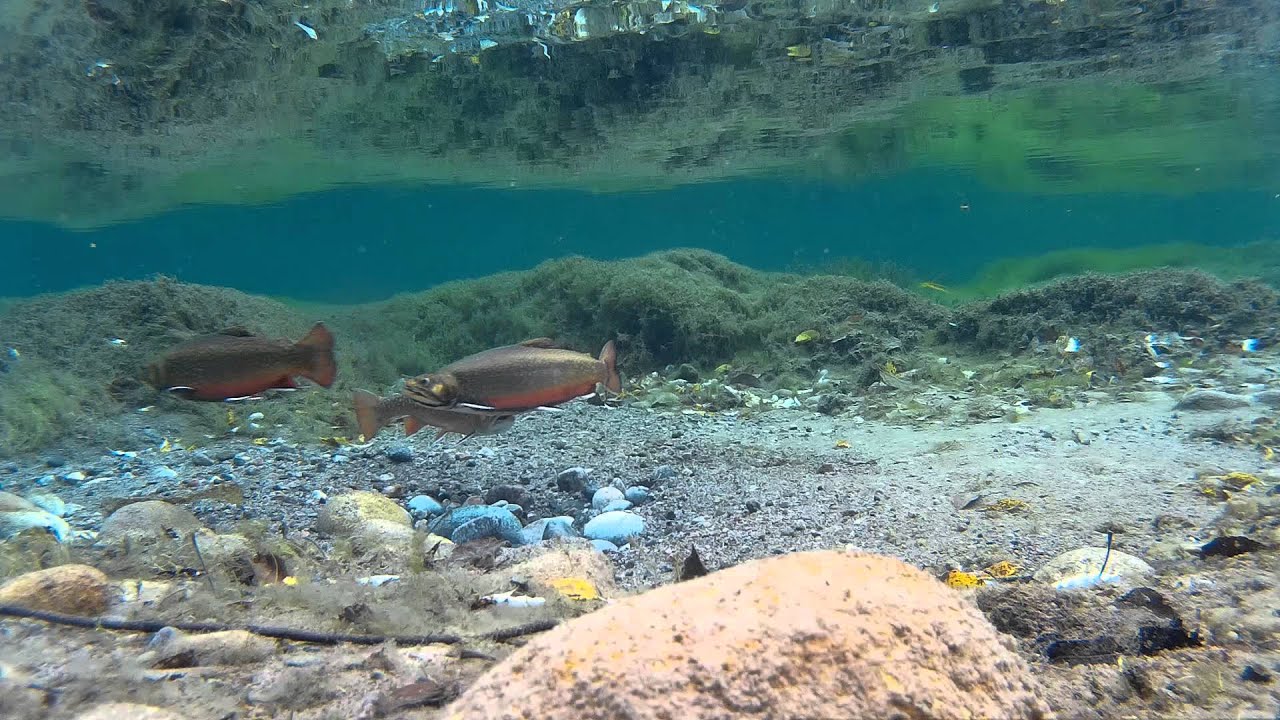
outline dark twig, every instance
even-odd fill
[[[191,536],[191,542],[196,555],[202,567],[203,573],[211,591],[217,592],[200,549],[197,538],[197,533],[193,532]]]
[[[376,645],[391,641],[399,645],[460,644],[467,640],[461,636],[448,634],[410,635],[368,635],[312,631],[274,626],[258,625],[236,626],[218,623],[142,621],[100,617],[85,617],[32,609],[13,605],[0,605],[0,616],[32,619],[60,625],[85,628],[154,633],[165,627],[171,627],[186,632],[202,633],[241,630],[266,637],[318,644],[333,645],[348,643],[363,645]],[[556,620],[546,620],[524,625],[501,629],[478,636],[477,640],[503,641],[548,630],[558,624]],[[463,649],[463,657],[489,658],[481,653]]]
[[[1113,540],[1113,532],[1107,532],[1107,540],[1106,551],[1104,555],[1104,559],[1098,575],[1098,581],[1102,580],[1109,558],[1111,552]]]

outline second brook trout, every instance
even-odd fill
[[[439,407],[454,407],[463,412],[503,410],[522,411],[554,406],[594,392],[600,383],[613,393],[621,390],[620,378],[616,369],[616,348],[612,340],[605,344],[598,358],[579,352],[554,347],[551,339],[539,338],[518,344],[499,347],[473,354],[431,373],[407,380],[403,393],[427,405]]]
[[[463,440],[475,435],[486,435],[504,432],[511,427],[514,421],[514,415],[493,413],[485,414],[462,412],[427,406],[403,394],[382,398],[368,391],[356,390],[354,394],[354,407],[360,431],[364,436],[366,442],[370,441],[389,423],[400,417],[404,417],[404,434],[409,437],[426,425],[437,429],[436,440],[451,432],[463,435]]]

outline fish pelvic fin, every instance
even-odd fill
[[[324,387],[330,387],[336,378],[337,368],[334,352],[335,339],[333,335],[323,323],[317,322],[306,336],[296,344],[297,348],[303,351],[307,356],[306,368],[302,374],[311,380]]]
[[[411,415],[405,417],[403,422],[404,426],[404,433],[406,437],[410,436],[416,433],[424,427],[424,424],[416,418]]]
[[[365,390],[356,390],[353,394],[353,401],[358,427],[366,442],[372,441],[385,424],[378,411],[381,400],[376,394]]]
[[[617,357],[616,345],[614,340],[609,340],[602,349],[599,355],[599,360],[604,364],[606,371],[606,377],[604,383],[605,387],[612,393],[619,393],[621,390],[621,379],[616,367]]]

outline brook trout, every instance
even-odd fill
[[[599,383],[612,392],[620,392],[621,384],[616,368],[616,349],[613,341],[606,342],[598,358],[571,350],[555,348],[550,339],[538,338],[516,345],[502,346],[468,356],[441,369],[406,381],[404,394],[428,406],[455,408],[463,412],[483,412],[496,410],[525,411],[543,407],[551,407],[594,392]]]
[[[191,400],[219,401],[249,397],[268,389],[297,389],[294,376],[301,375],[324,387],[332,386],[337,370],[334,355],[334,336],[322,323],[317,323],[305,337],[296,343],[287,340],[262,337],[237,328],[194,339],[176,347],[147,367],[148,381],[152,386]]]
[[[404,436],[411,436],[426,425],[437,429],[436,440],[451,432],[463,435],[463,440],[475,435],[486,435],[504,432],[511,427],[514,421],[514,415],[493,413],[488,414],[468,413],[426,406],[403,394],[382,398],[368,391],[356,390],[354,394],[354,407],[360,431],[364,436],[366,442],[372,440],[382,428],[398,418],[404,417]]]

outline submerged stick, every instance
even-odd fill
[[[103,617],[86,617],[32,609],[14,605],[0,605],[0,616],[38,620],[54,624],[85,628],[154,633],[168,626],[186,632],[203,633],[242,630],[265,637],[326,645],[346,643],[361,645],[377,645],[393,640],[397,645],[458,644],[465,642],[466,638],[451,634],[406,635],[372,635],[324,632],[265,625],[253,625],[237,626],[218,623],[142,621]],[[551,629],[559,623],[554,620],[547,620],[496,630],[478,636],[472,640],[503,641]],[[478,652],[463,649],[463,657],[489,657]]]
[[[1113,532],[1107,532],[1107,543],[1103,561],[1098,576],[1098,581],[1102,580],[1108,562],[1112,547],[1113,537]]]

